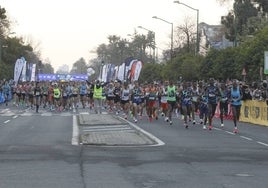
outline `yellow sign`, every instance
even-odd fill
[[[241,108],[241,112],[240,121],[245,122],[262,125],[267,126],[268,126],[268,106],[265,101],[251,100],[247,100],[249,101],[243,101]]]

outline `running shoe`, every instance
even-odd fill
[[[165,119],[166,122],[169,122],[169,118],[167,116]]]
[[[188,129],[188,124],[186,123],[184,123],[185,128]]]
[[[194,126],[196,123],[196,121],[194,119],[193,122]]]
[[[169,123],[171,126],[173,122],[171,121],[169,121]]]
[[[134,117],[133,119],[136,124],[138,120]]]
[[[210,130],[212,130],[212,125],[209,125],[208,128]]]
[[[221,128],[225,127],[224,126],[223,122],[222,124],[221,122]]]
[[[206,125],[203,125],[203,130],[206,130],[207,129]]]
[[[233,133],[238,133],[238,130],[236,126],[233,131]]]

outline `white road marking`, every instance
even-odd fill
[[[253,139],[243,136],[240,136],[240,137],[245,139],[248,140],[252,141]]]
[[[129,121],[124,119],[125,118],[119,117],[120,118],[123,120],[127,121],[127,122],[137,130],[141,132],[156,142],[157,144],[151,146],[160,146],[165,145],[165,143],[150,133],[142,129],[133,123]]]
[[[12,118],[15,119],[19,116],[16,115]]]
[[[26,112],[20,115],[23,116],[32,116],[34,114],[30,112]]]
[[[77,119],[76,115],[73,115],[73,126],[72,141],[72,145],[79,145],[79,130],[78,126]]]
[[[94,129],[109,128],[125,128],[129,126],[125,125],[116,125],[104,126],[100,125],[98,126],[91,126],[87,128],[90,129]],[[86,130],[85,128],[84,130]]]
[[[101,129],[93,129],[89,130],[91,129],[83,130],[83,132],[95,132],[110,131],[118,131],[123,130],[121,131],[129,130],[133,130],[130,128],[105,128],[107,129],[101,128],[103,129],[99,128]]]
[[[228,131],[224,131],[227,133],[233,135],[235,135],[235,133]]]
[[[215,127],[212,129],[219,130],[223,130]]]
[[[46,113],[42,113],[41,116],[52,116],[52,113],[50,112],[44,112]]]
[[[3,123],[7,124],[6,123],[10,122],[10,120],[7,120]]]
[[[268,147],[268,144],[261,142],[257,141],[259,142],[256,142],[260,144]]]

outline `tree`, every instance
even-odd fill
[[[268,12],[267,10],[268,4],[266,0],[234,0],[233,9],[233,11],[229,12],[227,16],[223,16],[221,22],[226,28],[226,38],[230,40],[235,42],[236,45],[237,40],[241,41],[242,40],[244,36],[251,35],[258,30],[262,29],[267,23],[266,15]],[[228,1],[226,1],[222,0],[223,3]],[[265,20],[265,24],[264,22],[263,20]]]
[[[70,72],[70,73],[85,74],[87,73],[87,66],[86,62],[84,58],[80,58],[79,60],[74,63],[72,68]]]
[[[178,49],[183,52],[188,53],[194,53],[195,49],[196,33],[195,24],[188,18],[186,18],[184,24],[177,27],[176,32],[177,40],[174,42],[181,48],[177,48],[177,52],[178,50]]]

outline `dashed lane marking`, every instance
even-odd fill
[[[248,138],[250,137],[240,136],[241,138],[251,141],[254,139]]]
[[[145,135],[146,135],[157,143],[158,144],[152,145],[150,146],[162,146],[166,144],[161,140],[155,136],[148,132],[142,129],[133,123],[129,121],[124,119],[125,118],[119,117],[121,119],[126,121],[127,122],[137,130],[144,134]]]
[[[72,145],[79,145],[79,130],[77,120],[77,118],[74,114],[73,117],[73,126],[72,141]]]
[[[4,122],[6,124],[11,121],[9,120],[7,120]]]
[[[268,147],[268,144],[261,142],[257,141],[257,143],[265,146]]]
[[[114,128],[110,127],[112,128],[105,128],[107,129],[102,128],[98,129],[90,129],[92,130],[86,129],[88,130],[83,130],[83,132],[99,132],[106,131],[104,132],[109,131],[119,131],[132,130],[131,128]]]
[[[227,133],[233,135],[235,135],[235,133],[228,131],[224,131]]]

